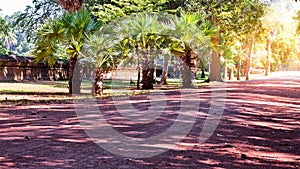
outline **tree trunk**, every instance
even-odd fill
[[[229,80],[233,80],[234,78],[234,69],[232,68],[230,68],[229,75]]]
[[[240,55],[238,59],[237,70],[237,80],[240,80],[241,72],[241,58]]]
[[[246,68],[246,80],[249,80],[250,79],[251,69],[252,60],[254,47],[254,34],[251,39],[251,45],[249,54],[247,63]]]
[[[138,46],[136,46],[136,54],[138,58],[138,71],[137,84],[137,90],[141,89],[140,88],[140,57],[138,51]]]
[[[77,56],[70,58],[69,75],[69,93],[72,94],[80,94],[81,79],[81,75],[79,63],[77,60],[78,60],[78,56]]]
[[[168,57],[166,56],[164,56],[163,69],[163,70],[160,83],[163,85],[167,85],[167,81],[168,67]]]
[[[93,86],[93,88],[92,92],[93,96],[99,95],[102,96],[103,94],[103,88],[104,80],[103,75],[104,71],[100,68],[97,68],[96,74]]]
[[[241,71],[242,73],[243,71],[242,76],[246,76],[247,72],[248,60],[248,52],[245,57],[245,60],[243,64],[244,64],[242,69],[242,64],[241,67]]]
[[[190,68],[185,64],[183,64],[182,73],[182,88],[191,88],[192,86],[192,74]]]
[[[150,65],[149,70],[149,75],[151,82],[152,87],[154,83],[155,85],[156,79],[154,75],[155,71],[155,66],[154,59],[151,59],[150,62],[149,67]]]
[[[228,71],[227,68],[228,70],[227,63],[227,59],[225,59],[224,72],[223,79],[227,80],[228,78]]]
[[[212,51],[212,53],[211,68],[210,77],[210,81],[220,81],[218,82],[222,81],[221,74],[220,56],[220,55],[214,48]],[[212,41],[213,41],[215,45],[220,45],[221,41],[220,43],[220,33],[219,31],[219,36],[217,38],[213,38]]]
[[[144,90],[148,90],[153,89],[153,83],[150,81],[152,81],[150,75],[150,69],[148,68],[143,68],[142,73],[142,85],[143,83],[142,88]]]
[[[140,88],[140,79],[141,75],[139,74],[141,74],[140,65],[138,67],[138,72],[137,85],[137,90],[141,89]]]
[[[244,75],[246,78],[246,80],[250,80],[249,79],[248,71],[249,67],[249,54],[247,53],[244,64]],[[247,78],[248,76],[248,79]]]
[[[194,66],[192,61],[191,54],[192,50],[186,46],[185,48],[186,50],[185,49],[185,54],[184,58],[182,58],[184,65],[183,63],[182,74],[182,82],[183,80],[182,87],[185,88],[191,88],[192,86],[192,75],[191,68]]]
[[[150,76],[150,70],[148,58],[148,51],[146,51],[145,53],[144,51],[143,57],[143,61],[144,59],[142,66],[142,85],[143,83],[142,88],[144,90],[148,90],[153,89],[153,85],[152,78]],[[145,48],[148,49],[148,48],[149,47]]]
[[[205,78],[205,69],[203,67],[201,70],[201,78]]]
[[[220,66],[220,55],[217,51],[213,50],[212,53],[212,60],[211,65],[210,80],[213,81],[222,81],[221,77]]]
[[[270,65],[271,51],[271,40],[268,39],[267,42],[266,51],[267,49],[266,63],[265,72],[265,76],[268,76],[270,72]]]
[[[179,57],[177,58],[184,62],[180,72],[182,79],[183,82],[182,85],[183,88],[191,88],[192,86],[192,73],[191,68],[196,66],[194,62],[192,62],[192,50],[189,46],[185,45],[184,55],[183,55],[180,53],[179,55],[178,52],[176,52],[172,51],[173,54]]]

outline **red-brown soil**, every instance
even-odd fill
[[[300,76],[286,74],[280,77],[244,82],[227,82],[226,87],[226,104],[221,121],[211,137],[204,144],[199,144],[197,139],[203,125],[204,117],[198,117],[193,128],[183,141],[174,148],[159,155],[144,159],[124,158],[106,151],[92,141],[81,127],[72,101],[46,102],[41,103],[35,102],[33,106],[29,104],[9,105],[5,104],[5,100],[1,101],[0,118],[0,168],[22,168],[26,169],[35,168],[126,168],[130,169],[137,168],[258,168],[300,168]],[[98,106],[106,113],[106,117],[110,123],[118,131],[133,137],[148,137],[162,132],[171,125],[171,121],[176,115],[179,103],[176,99],[180,93],[176,91],[166,91],[168,101],[167,110],[161,117],[165,117],[148,124],[140,125],[126,123],[126,119],[114,118],[120,116],[115,109],[111,98],[98,99]],[[210,107],[210,85],[199,89],[201,100],[199,111],[206,114]],[[138,110],[144,110],[149,106],[147,102],[134,104]],[[133,101],[148,99],[147,95],[130,96]],[[125,128],[117,127],[123,124],[129,125]]]

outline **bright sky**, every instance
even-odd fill
[[[15,12],[20,11],[26,10],[25,9],[27,5],[31,5],[32,4],[32,0],[0,0],[0,9],[2,9],[2,11],[0,12],[2,15],[3,16],[7,15],[11,15]]]

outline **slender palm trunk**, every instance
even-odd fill
[[[193,67],[192,61],[191,58],[191,54],[192,50],[186,47],[185,55],[183,59],[184,61],[183,67],[182,70],[182,82],[183,80],[182,87],[185,88],[191,88],[192,86],[192,76],[191,67]]]
[[[69,77],[69,93],[72,94],[79,94],[80,92],[81,81],[81,77],[80,68],[78,60],[78,56],[77,56],[70,58]]]
[[[138,60],[138,71],[137,84],[137,90],[141,89],[140,88],[140,57],[138,51],[138,46],[136,46],[136,53]]]
[[[230,68],[229,73],[229,80],[233,80],[234,78],[234,69],[232,68]]]
[[[267,50],[266,62],[265,71],[265,76],[268,76],[270,72],[270,65],[271,51],[271,41],[269,38],[267,41],[266,51]]]
[[[168,67],[168,57],[166,56],[164,56],[163,69],[162,75],[161,78],[161,82],[159,82],[163,85],[167,85],[167,81]]]
[[[228,77],[228,70],[227,63],[227,59],[225,59],[224,68],[224,72],[223,77],[226,81]]]
[[[237,80],[240,80],[241,78],[241,58],[240,55],[238,59],[237,70]]]

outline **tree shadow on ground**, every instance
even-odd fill
[[[199,90],[199,101],[195,100],[195,106],[199,106],[199,113],[192,129],[182,142],[178,144],[172,149],[152,157],[143,159],[126,158],[110,153],[93,142],[81,127],[72,102],[62,103],[9,106],[1,106],[0,117],[0,166],[4,168],[134,168],[266,168],[300,168],[300,131],[299,124],[300,116],[299,95],[298,80],[287,79],[289,83],[273,80],[267,80],[227,84],[226,105],[222,118],[217,128],[209,139],[205,143],[199,144],[199,136],[211,106],[211,91],[209,86],[203,87]],[[95,106],[102,112],[106,120],[119,132],[131,137],[142,138],[150,137],[163,132],[175,122],[181,102],[178,98],[179,93],[171,92],[168,98],[166,107],[163,114],[149,124],[140,124],[132,123],[121,115],[116,109],[111,98],[98,99]],[[145,111],[149,109],[150,102],[147,95],[131,96],[134,106],[139,111]],[[117,143],[112,141],[112,146]]]

